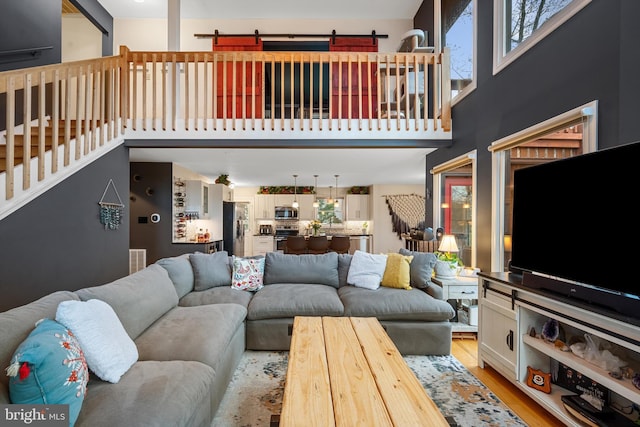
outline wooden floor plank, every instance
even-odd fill
[[[367,361],[360,346],[350,344],[358,341],[348,317],[323,317],[323,326],[335,418],[337,427],[350,427],[361,426],[365,427],[388,426],[393,425],[372,375]]]
[[[424,389],[378,321],[374,318],[351,318],[354,330],[359,340],[370,368],[394,425],[398,427],[416,427],[421,426],[436,427],[449,427],[448,423],[435,404],[428,396]]]
[[[487,364],[484,369],[478,366],[478,342],[474,340],[453,340],[452,345],[452,355],[458,360],[473,374],[491,390],[494,394],[530,427],[563,427],[564,424],[548,412],[537,403],[530,398],[521,390],[510,382]]]

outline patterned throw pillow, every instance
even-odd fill
[[[407,256],[396,253],[389,253],[387,259],[386,267],[384,273],[381,283],[382,286],[393,288],[412,289],[410,285],[410,267],[413,257],[414,256]]]
[[[242,258],[234,256],[233,255],[232,260],[233,267],[231,287],[238,290],[257,291],[263,287],[263,281],[265,262],[265,257],[255,258]]]
[[[10,399],[12,404],[69,404],[70,427],[74,425],[79,413],[86,393],[89,374],[84,354],[77,340],[72,332],[56,321],[49,319],[43,319],[37,323],[35,328],[20,345],[12,357],[11,364],[6,370],[10,378],[9,385]]]

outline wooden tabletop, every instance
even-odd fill
[[[295,317],[280,422],[280,426],[367,426],[450,426],[430,398],[376,318],[345,317]]]

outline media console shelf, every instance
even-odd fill
[[[548,394],[527,386],[528,367],[550,373],[552,359],[567,367],[588,377],[610,391],[610,401],[613,407],[627,408],[633,420],[639,416],[632,405],[640,405],[640,392],[628,378],[616,379],[609,375],[608,371],[570,352],[562,351],[540,337],[543,324],[550,319],[557,320],[567,341],[572,337],[583,337],[586,333],[612,344],[612,353],[619,355],[634,372],[640,372],[640,328],[638,319],[631,319],[579,301],[522,286],[518,277],[507,273],[479,273],[479,308],[478,357],[480,367],[490,366],[507,378],[547,410],[567,425],[576,427],[585,425],[568,413],[561,401],[561,395],[577,394],[552,383],[552,392]],[[529,333],[532,327],[538,335],[534,338]]]

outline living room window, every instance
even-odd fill
[[[515,170],[581,154],[596,151],[597,147],[597,100],[574,109],[495,142],[488,148],[492,153],[492,253],[492,271],[508,271],[511,248],[511,230],[513,190],[513,176]],[[544,235],[545,230],[540,230],[541,239],[550,237]]]
[[[476,215],[476,175],[476,150],[434,167],[431,172],[434,176],[434,195],[433,199],[434,207],[434,216],[433,227],[438,228],[443,228],[444,234],[454,234],[459,251],[458,255],[466,267],[474,267],[476,263],[476,237],[475,219]]]
[[[322,224],[330,227],[337,224],[343,224],[344,218],[343,212],[344,202],[345,204],[344,198],[337,198],[333,199],[329,198],[318,198],[318,219]]]
[[[456,103],[475,88],[476,50],[476,21],[477,0],[450,0],[443,1],[441,14],[442,22],[443,45],[449,48],[451,67],[450,71],[452,104]]]
[[[494,0],[494,60],[493,73],[496,74],[561,25],[592,1],[590,0]]]

